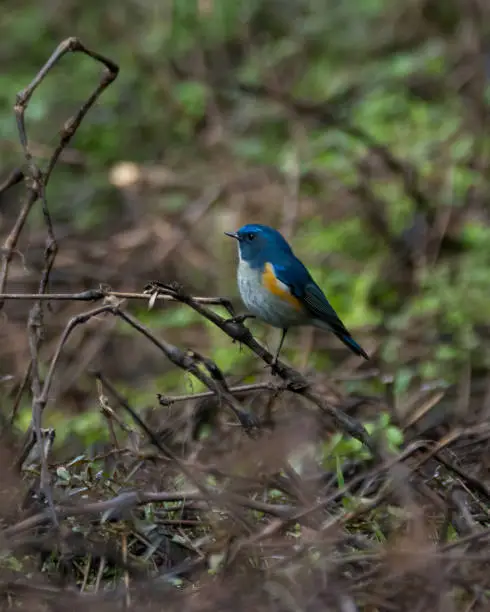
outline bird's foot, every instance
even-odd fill
[[[233,343],[240,342],[247,337],[250,338],[251,336],[250,330],[244,325],[244,321],[250,318],[256,318],[255,315],[247,314],[242,314],[226,319],[224,322],[225,325],[238,326],[229,328],[230,334],[233,338]]]
[[[236,324],[242,324],[248,319],[255,319],[256,317],[255,315],[249,314],[242,314],[240,315],[234,316],[225,320],[225,323]]]
[[[280,375],[280,371],[281,369],[280,364],[278,359],[276,357],[273,362],[266,364],[265,363],[265,368],[270,369],[272,376],[276,376]]]

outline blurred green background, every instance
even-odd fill
[[[237,296],[235,281],[236,247],[222,234],[250,221],[271,224],[286,233],[348,327],[375,359],[369,365],[356,362],[330,335],[301,330],[290,335],[283,356],[302,371],[329,376],[373,367],[393,378],[395,394],[402,395],[427,383],[456,384],[462,371],[484,381],[490,365],[488,311],[490,272],[488,90],[490,10],[483,3],[441,0],[369,0],[345,2],[330,0],[200,0],[99,2],[4,0],[0,17],[0,180],[23,161],[13,113],[15,94],[30,82],[61,40],[76,35],[88,47],[120,64],[120,75],[92,109],[58,163],[49,186],[48,201],[61,247],[52,276],[51,291],[76,291],[108,283],[116,291],[140,291],[149,280],[178,281],[197,294]],[[49,411],[61,434],[73,428],[91,438],[97,436],[99,417],[94,383],[86,371],[99,366],[139,408],[155,406],[155,394],[198,391],[199,385],[167,364],[153,347],[119,323],[104,318],[78,330],[64,352]],[[28,135],[38,163],[46,163],[61,128],[97,85],[102,67],[81,54],[66,56],[34,94],[27,112]],[[242,381],[264,374],[247,353],[185,308],[168,305],[149,311],[144,301],[127,307],[153,330],[183,348],[189,346],[212,357],[225,372]],[[15,395],[28,362],[25,303],[8,303],[2,330],[1,364],[7,393]],[[13,259],[8,291],[32,291],[37,286],[46,234],[39,205],[31,216],[18,247],[24,258]],[[84,305],[54,304],[46,316],[47,334],[42,353],[47,362],[64,323]],[[1,230],[4,239],[17,216],[23,192],[19,185],[0,197]],[[343,382],[349,392],[380,393],[382,386],[379,377]],[[257,335],[274,349],[279,335],[254,322]],[[26,395],[24,413],[29,419],[29,399]]]

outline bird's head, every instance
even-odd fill
[[[252,268],[261,267],[267,262],[275,262],[280,255],[291,254],[291,250],[288,244],[281,234],[276,230],[267,226],[256,224],[247,224],[234,233],[230,232],[225,232],[225,234],[236,239],[238,244],[240,259],[247,262]]]

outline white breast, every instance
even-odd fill
[[[250,267],[248,263],[240,259],[237,272],[237,278],[240,295],[246,307],[250,312],[273,326],[281,328],[287,328],[296,325],[301,325],[304,321],[304,316],[300,313],[288,302],[273,294],[262,285],[262,275],[261,271]]]

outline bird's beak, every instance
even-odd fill
[[[235,232],[224,232],[224,234],[237,240],[239,240],[239,235]]]

